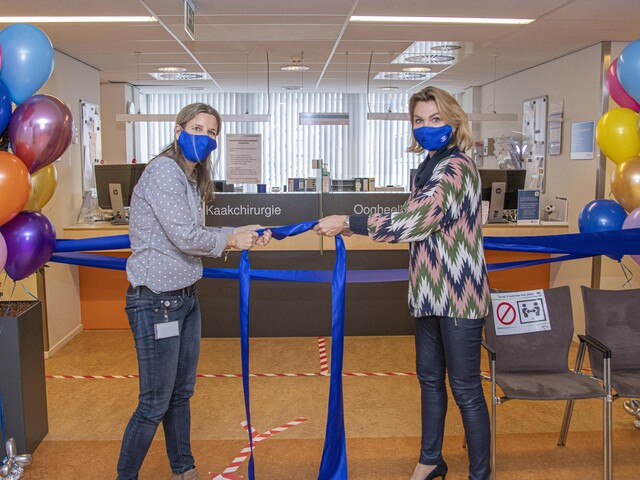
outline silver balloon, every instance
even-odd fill
[[[624,409],[628,414],[633,416],[637,419],[640,420],[640,401],[636,399],[631,399],[633,400],[625,401],[623,405]]]
[[[28,454],[24,454],[20,455],[16,454],[16,447],[15,440],[12,438],[6,442],[7,461],[0,467],[0,477],[9,480],[18,480],[23,477],[24,467],[32,463],[32,456]]]

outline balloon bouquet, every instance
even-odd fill
[[[605,113],[598,122],[596,129],[596,139],[603,153],[615,163],[616,167],[611,178],[611,191],[617,202],[607,199],[599,199],[591,202],[584,207],[579,217],[579,227],[581,232],[607,231],[634,228],[640,228],[640,126],[638,113],[640,109],[640,38],[626,46],[619,57],[612,62],[606,74],[606,82],[611,98],[620,106]],[[624,403],[625,411],[635,418],[634,425],[640,429],[640,401],[633,399]],[[640,255],[631,255],[634,261],[640,265]],[[619,262],[622,258],[613,258]]]
[[[4,268],[8,276],[15,281],[22,280],[42,268],[52,255],[55,245],[56,235],[54,225],[39,211],[51,198],[57,185],[57,173],[53,162],[63,154],[70,144],[74,129],[72,114],[65,104],[53,96],[35,93],[49,78],[54,68],[54,51],[50,40],[45,33],[35,26],[26,24],[13,24],[0,31],[0,138],[4,139],[0,144],[5,151],[0,151],[0,271]],[[12,103],[17,106],[12,110]]]
[[[0,31],[0,271],[5,270],[8,276],[16,282],[38,271],[50,258],[55,247],[56,235],[54,226],[40,210],[51,199],[57,184],[57,173],[53,162],[63,154],[70,144],[74,128],[72,115],[68,107],[58,99],[49,95],[34,95],[50,77],[54,66],[54,52],[51,42],[45,33],[35,26],[26,24],[13,24]],[[15,455],[15,444],[11,438],[7,443],[7,456],[0,459],[0,478],[14,480],[22,478],[23,468],[32,461],[28,455]]]
[[[606,73],[606,82],[610,96],[620,107],[609,110],[600,119],[596,127],[596,140],[603,153],[617,165],[611,177],[611,191],[617,202],[609,199],[598,199],[588,203],[581,211],[578,221],[580,233],[609,231],[640,227],[640,127],[638,113],[640,109],[640,38],[626,46],[619,57],[612,62]],[[640,255],[632,255],[633,260],[640,264]],[[621,257],[613,259],[620,261]]]

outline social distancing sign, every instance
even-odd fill
[[[493,314],[496,335],[509,335],[529,333],[550,330],[550,324],[546,301],[543,290],[531,290],[531,291],[496,293],[491,293]]]

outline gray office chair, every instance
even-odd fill
[[[544,289],[550,323],[550,330],[537,332],[511,335],[497,335],[492,312],[487,319],[485,329],[486,340],[483,345],[489,353],[492,404],[491,411],[491,479],[496,480],[496,406],[509,400],[519,399],[528,400],[554,400],[594,398],[605,398],[605,391],[598,380],[581,373],[579,369],[572,371],[568,368],[568,355],[573,336],[573,319],[569,286]],[[607,416],[607,402],[603,402],[605,414],[603,431],[607,432],[607,427],[610,423],[610,410]],[[580,363],[585,354],[585,349],[582,343],[578,353]],[[503,390],[504,396],[497,396],[497,385]],[[594,348],[602,348],[594,343]],[[605,480],[609,480],[605,470]]]
[[[640,396],[640,322],[637,315],[640,310],[640,289],[622,290],[597,290],[582,286],[582,292],[586,325],[586,340],[602,344],[610,353],[610,361],[604,361],[598,353],[589,348],[589,358],[593,375],[602,381],[607,395],[607,403],[610,417],[611,403],[618,398],[628,398]],[[610,422],[605,437],[608,478],[612,478],[612,435]],[[573,407],[573,400],[568,400],[560,441],[563,446],[571,418]]]

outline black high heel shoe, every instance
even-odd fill
[[[437,464],[433,470],[423,479],[426,480],[432,480],[438,478],[445,480],[446,476],[448,472],[448,467],[445,461],[443,460]]]

